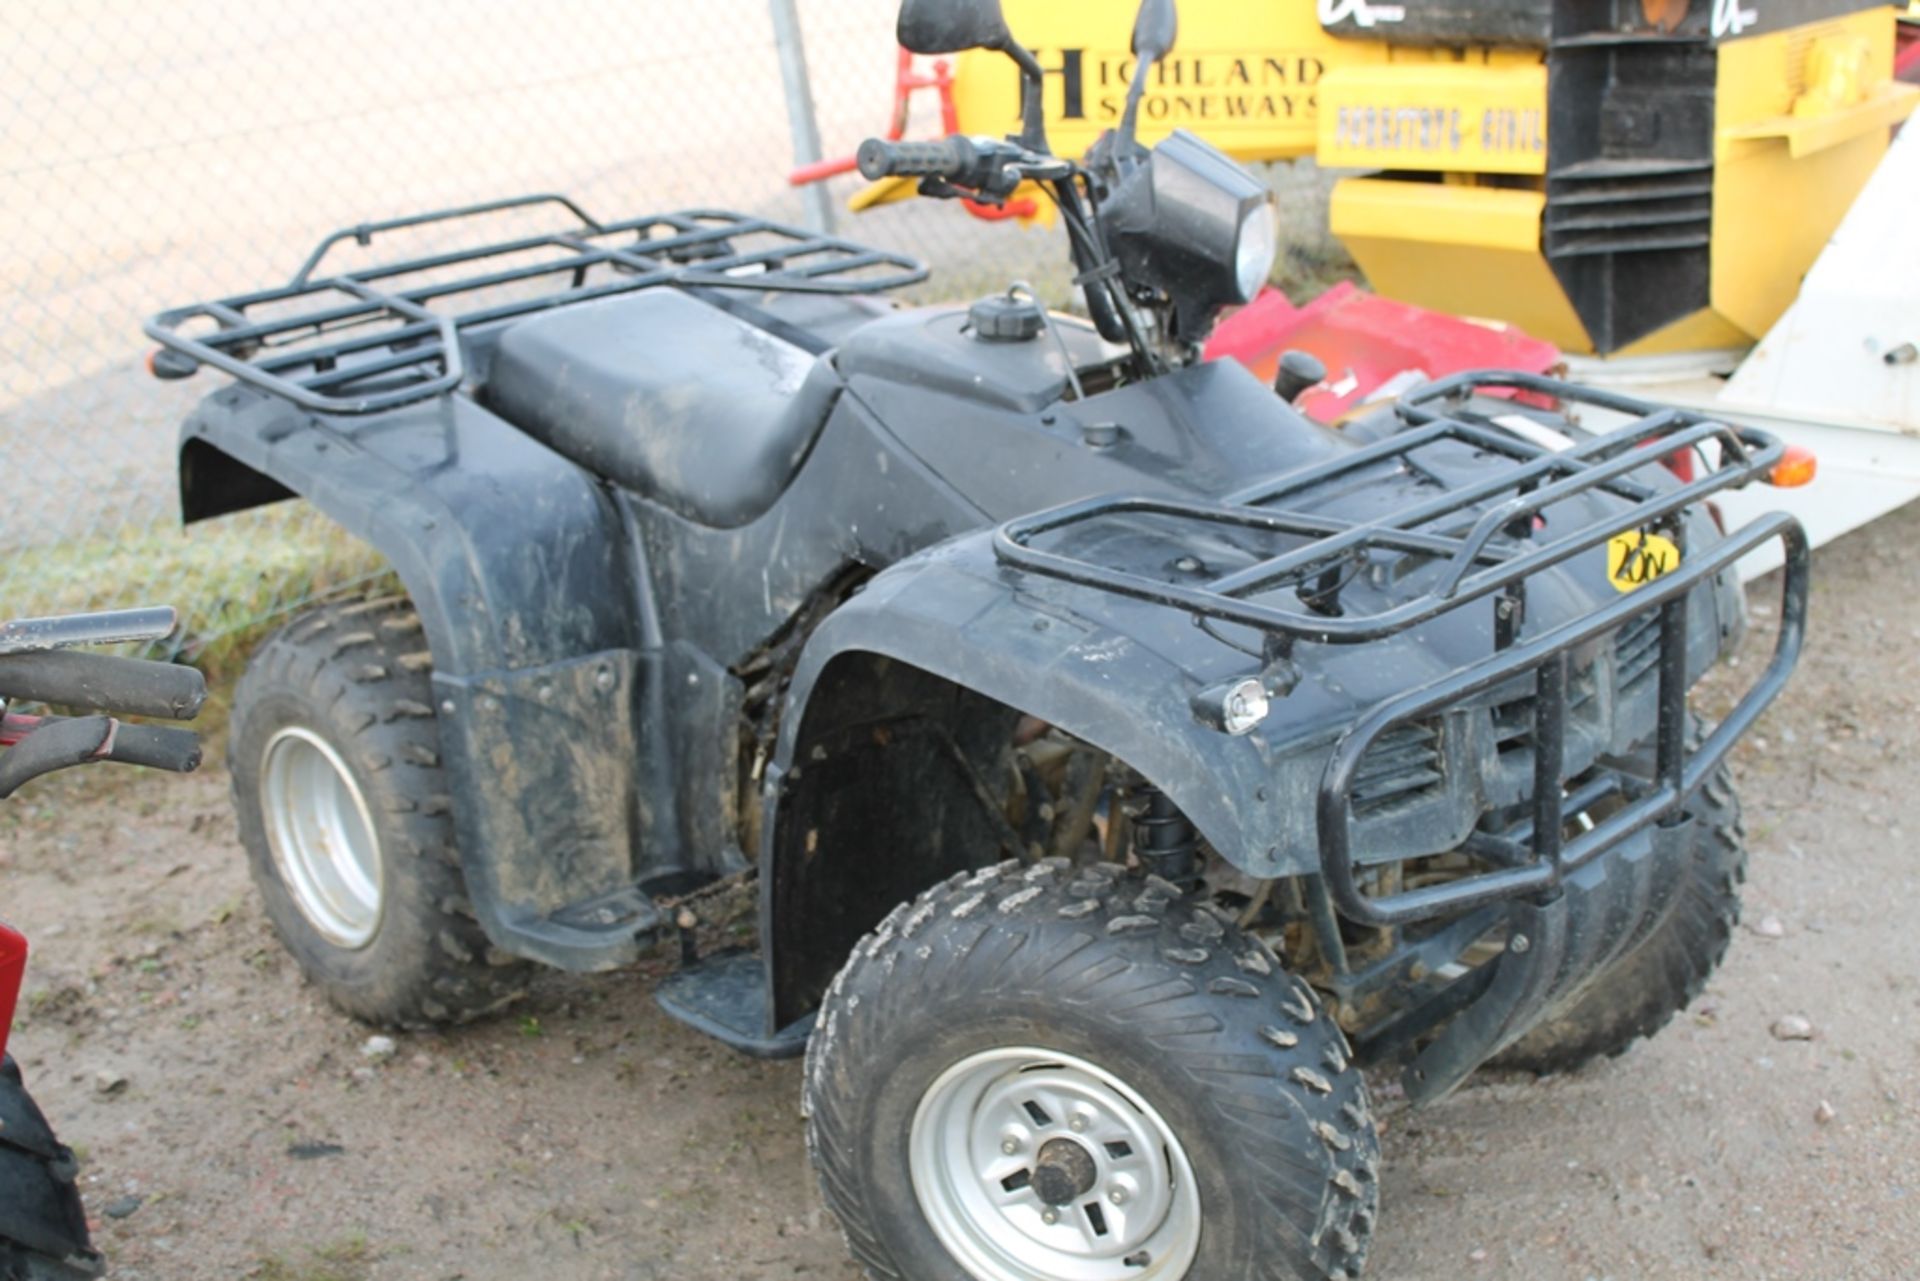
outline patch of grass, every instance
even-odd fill
[[[246,1275],[254,1281],[366,1281],[376,1255],[363,1234],[354,1233],[327,1244],[306,1248],[296,1259],[280,1254],[263,1257]]]
[[[379,555],[303,502],[286,502],[181,529],[170,521],[130,527],[92,538],[10,551],[5,561],[8,615],[45,614],[155,604],[173,605],[181,614],[181,633],[166,649],[198,664],[218,668],[245,652],[261,629],[301,603],[378,578],[386,570]]]

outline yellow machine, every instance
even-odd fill
[[[1324,167],[1370,172],[1340,180],[1332,197],[1332,227],[1381,294],[1437,310],[1507,321],[1574,353],[1631,354],[1746,346],[1765,334],[1795,296],[1801,279],[1886,150],[1890,127],[1911,112],[1920,89],[1892,78],[1896,9],[1883,0],[1476,0],[1476,4],[1388,4],[1365,0],[1181,0],[1179,43],[1149,88],[1140,119],[1145,141],[1176,127],[1193,130],[1245,161],[1314,155]],[[1047,69],[1046,121],[1057,153],[1079,154],[1116,121],[1133,63],[1126,49],[1134,6],[1124,0],[1005,0],[1010,26]],[[962,133],[1003,135],[1016,125],[1006,105],[1017,100],[1014,64],[995,52],[972,51],[957,58],[952,92]]]

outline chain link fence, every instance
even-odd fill
[[[341,226],[535,191],[567,192],[599,218],[714,205],[798,223],[828,215],[839,234],[919,255],[935,269],[919,299],[977,293],[1024,277],[1055,302],[1066,301],[1066,255],[1060,232],[976,221],[948,202],[910,201],[851,216],[843,207],[859,176],[831,179],[822,200],[788,184],[796,152],[782,68],[803,65],[823,155],[843,156],[889,123],[895,69],[894,0],[412,0],[408,1],[180,0],[158,9],[124,0],[0,1],[5,111],[0,124],[0,474],[0,617],[124,603],[177,603],[188,616],[187,647],[273,617],[317,593],[382,571],[375,557],[299,502],[180,529],[175,488],[176,425],[220,375],[163,383],[146,374],[141,320],[164,308],[283,283],[322,236]],[[908,136],[937,136],[940,121],[932,95],[922,95]],[[346,247],[344,267],[423,246],[377,241],[369,251]],[[799,30],[802,48],[775,35]]]

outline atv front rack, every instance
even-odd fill
[[[1198,620],[1240,624],[1265,633],[1268,663],[1285,662],[1296,641],[1347,644],[1384,639],[1496,592],[1493,653],[1487,659],[1374,707],[1336,743],[1317,792],[1321,872],[1334,905],[1349,919],[1369,926],[1398,926],[1521,896],[1550,897],[1565,877],[1649,826],[1678,824],[1687,800],[1785,686],[1804,640],[1809,560],[1807,537],[1790,515],[1771,514],[1695,556],[1687,550],[1682,510],[1717,492],[1768,478],[1785,451],[1777,438],[1691,413],[1531,374],[1502,371],[1462,373],[1415,388],[1395,405],[1407,429],[1379,443],[1208,503],[1135,496],[1093,498],[1006,523],[996,534],[996,555],[1009,566],[1188,611]],[[1505,838],[1476,833],[1468,849],[1494,869],[1386,897],[1363,892],[1353,847],[1354,787],[1366,752],[1391,731],[1533,673],[1533,813],[1526,829]],[[1564,778],[1570,651],[1657,610],[1658,705],[1654,779],[1603,820],[1567,842],[1564,831],[1601,799],[1581,789],[1568,796]],[[1732,710],[1695,750],[1687,750],[1688,595],[1774,538],[1785,551],[1781,626],[1771,662]],[[1167,582],[1033,545],[1042,535],[1134,513],[1306,538],[1304,545],[1195,586]],[[1627,592],[1616,602],[1537,636],[1521,639],[1527,580],[1624,532],[1663,530],[1681,552],[1681,567]],[[1513,460],[1505,471],[1372,521],[1353,523],[1278,505],[1384,463],[1431,475],[1415,452],[1447,440]],[[1627,425],[1560,449],[1446,412],[1484,389],[1532,392],[1631,416]],[[1441,567],[1427,591],[1370,615],[1329,604],[1329,577],[1377,552],[1432,559]],[[1538,518],[1546,509],[1595,490],[1623,500],[1601,520],[1547,537]],[[1687,480],[1652,486],[1631,475],[1712,440],[1720,457]]]
[[[354,415],[375,413],[454,391],[467,377],[462,331],[561,306],[659,286],[844,294],[881,292],[926,279],[926,266],[911,258],[738,213],[697,209],[601,223],[564,195],[539,194],[341,229],[322,239],[286,286],[167,310],[150,319],[143,329],[162,346],[150,368],[159,377],[187,377],[205,364],[314,412]],[[558,232],[525,236],[323,276],[317,274],[324,259],[344,240],[367,246],[376,235],[551,205],[577,224]]]
[[[1679,512],[1716,492],[1766,479],[1785,449],[1765,431],[1731,426],[1699,414],[1519,371],[1470,371],[1421,385],[1400,398],[1394,409],[1409,428],[1375,444],[1210,502],[1126,495],[1091,498],[1006,522],[995,534],[996,556],[1017,568],[1190,611],[1199,618],[1242,624],[1276,636],[1328,643],[1357,643],[1382,639],[1498,591],[1518,599],[1526,579],[1628,531],[1675,523]],[[1305,545],[1198,585],[1169,582],[1034,546],[1040,536],[1118,516],[1139,514],[1309,538]],[[1430,475],[1415,453],[1447,440],[1513,460],[1515,466],[1374,521],[1355,523],[1282,507],[1283,503],[1385,463]],[[1557,450],[1494,426],[1449,416],[1445,409],[1488,389],[1530,392],[1631,416],[1629,424]],[[1443,558],[1445,567],[1430,590],[1374,615],[1325,608],[1317,583],[1375,551]],[[1540,541],[1531,536],[1534,519],[1547,507],[1599,489],[1632,504],[1600,522]],[[1692,451],[1710,440],[1720,446],[1719,464],[1672,488],[1656,488],[1630,479],[1665,456]],[[1250,600],[1292,588],[1299,605]]]

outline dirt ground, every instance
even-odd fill
[[[660,967],[590,978],[550,977],[514,1015],[457,1034],[401,1036],[392,1058],[366,1058],[367,1031],[322,1005],[283,956],[252,897],[218,765],[193,778],[88,775],[44,782],[0,815],[0,907],[37,942],[18,1054],[60,1131],[86,1155],[85,1185],[102,1244],[122,1281],[582,1278],[853,1278],[834,1225],[819,1203],[803,1155],[798,1066],[747,1061],[664,1018],[648,997]],[[1387,1101],[1385,1201],[1373,1278],[1911,1278],[1920,1227],[1920,885],[1906,833],[1920,831],[1915,700],[1920,681],[1920,509],[1908,509],[1819,553],[1814,630],[1799,680],[1737,759],[1754,856],[1746,925],[1709,993],[1661,1036],[1620,1059],[1559,1080],[1484,1077],[1424,1113]],[[1812,1022],[1812,1040],[1775,1040],[1771,1025],[1790,1014]],[[1754,593],[1762,628],[1773,618],[1764,581]],[[1777,939],[1753,928],[1770,915],[1785,928]]]

